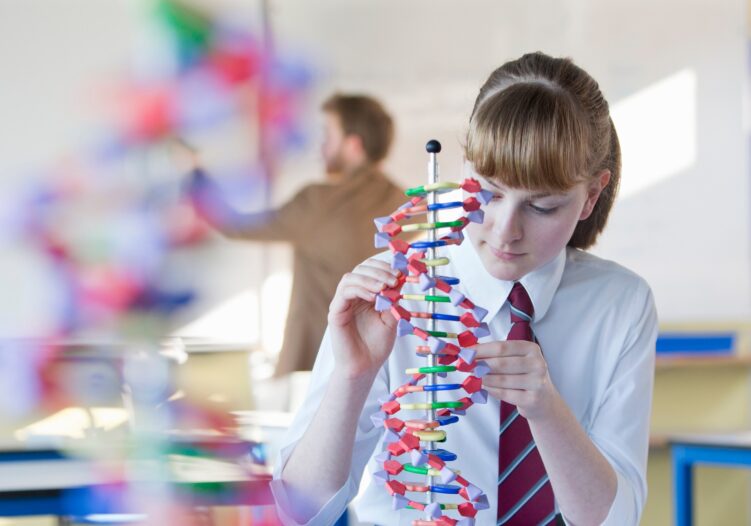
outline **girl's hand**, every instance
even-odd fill
[[[338,286],[334,297],[330,305],[328,317],[329,329],[337,369],[347,378],[353,379],[375,374],[389,356],[394,343],[397,323],[389,311],[377,312],[374,307],[375,295],[385,288],[395,286],[399,272],[391,269],[388,263],[374,259],[369,259],[355,268],[352,272],[344,275]]]
[[[520,414],[529,420],[542,418],[550,414],[554,406],[553,401],[558,395],[549,377],[547,364],[537,343],[520,340],[501,341],[479,344],[475,347],[477,354],[476,359],[483,360],[488,364],[490,371],[483,379],[483,387],[495,398],[517,406]]]

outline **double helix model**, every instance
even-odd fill
[[[373,474],[391,495],[394,510],[409,509],[422,511],[423,518],[413,520],[412,526],[474,526],[476,512],[488,508],[487,495],[448,465],[458,457],[455,453],[435,447],[446,440],[444,427],[457,422],[472,404],[487,402],[487,392],[482,387],[482,378],[489,370],[485,362],[475,360],[474,346],[480,338],[489,334],[487,324],[482,322],[488,311],[474,304],[454,287],[460,282],[458,278],[436,274],[436,268],[450,263],[447,257],[438,257],[437,249],[463,242],[462,230],[470,222],[483,223],[481,204],[487,204],[492,194],[482,188],[476,179],[468,178],[461,183],[439,182],[436,155],[442,149],[439,141],[431,140],[425,145],[430,158],[428,166],[429,184],[409,189],[405,193],[411,199],[389,216],[374,219],[378,231],[375,236],[375,248],[389,248],[392,254],[391,267],[401,272],[394,287],[384,289],[376,298],[375,307],[378,312],[389,310],[398,321],[397,337],[418,336],[417,354],[426,359],[426,366],[406,370],[409,380],[391,393],[371,419],[376,426],[384,426],[386,448],[375,457],[382,469]],[[460,189],[472,195],[463,201],[439,202],[438,195]],[[462,209],[465,215],[453,221],[438,221],[438,213],[450,209]],[[427,239],[409,242],[396,236],[401,232],[427,231]],[[456,370],[468,374],[462,383],[438,383]],[[458,400],[439,400],[439,393],[462,390],[468,395]],[[401,304],[402,300],[424,302],[425,312],[409,311]],[[461,332],[453,332],[437,330],[437,322],[459,324]],[[401,225],[400,221],[427,213],[427,222]],[[423,480],[400,481],[396,477],[407,473],[426,476]],[[452,304],[457,314],[437,312],[438,303]],[[397,416],[402,412],[423,412],[423,418]],[[424,402],[415,402],[409,398],[411,393],[424,393]],[[444,514],[450,510],[460,515],[456,519]],[[442,497],[453,501],[441,503],[435,499]],[[402,291],[406,284],[415,294]],[[449,232],[439,237],[437,231]]]

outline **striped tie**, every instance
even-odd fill
[[[516,406],[501,401],[501,421],[499,439],[499,465],[497,525],[516,526],[533,526],[555,524],[554,496],[541,458],[534,442],[527,420],[518,413]],[[512,327],[506,340],[520,340],[535,341],[530,324],[534,310],[530,298],[521,283],[515,282],[509,297]]]

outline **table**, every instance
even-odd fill
[[[71,458],[54,449],[0,451],[0,516],[56,515],[61,516],[118,513],[139,513],[123,498],[122,485],[107,479],[108,468],[118,469],[115,463]],[[191,507],[205,507],[226,505],[243,506],[273,505],[273,501],[269,486],[271,475],[262,473],[249,474],[234,463],[206,458],[170,459],[172,479],[169,483],[170,494],[176,501]]]
[[[707,464],[735,468],[751,468],[751,430],[724,433],[704,434],[688,434],[674,435],[669,438],[672,459],[674,483],[673,487],[674,495],[674,521],[676,526],[691,526],[693,522],[693,467],[697,464]]]

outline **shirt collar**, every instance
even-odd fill
[[[465,229],[465,239],[463,243],[455,248],[453,257],[456,269],[461,269],[461,283],[468,298],[474,303],[487,310],[488,314],[486,321],[493,319],[503,306],[513,286],[513,282],[496,279],[487,272],[479,256],[476,252]],[[533,321],[537,322],[545,316],[552,302],[553,297],[560,283],[565,265],[566,257],[565,247],[555,258],[548,263],[524,276],[519,280],[525,288],[531,299],[534,309]]]

